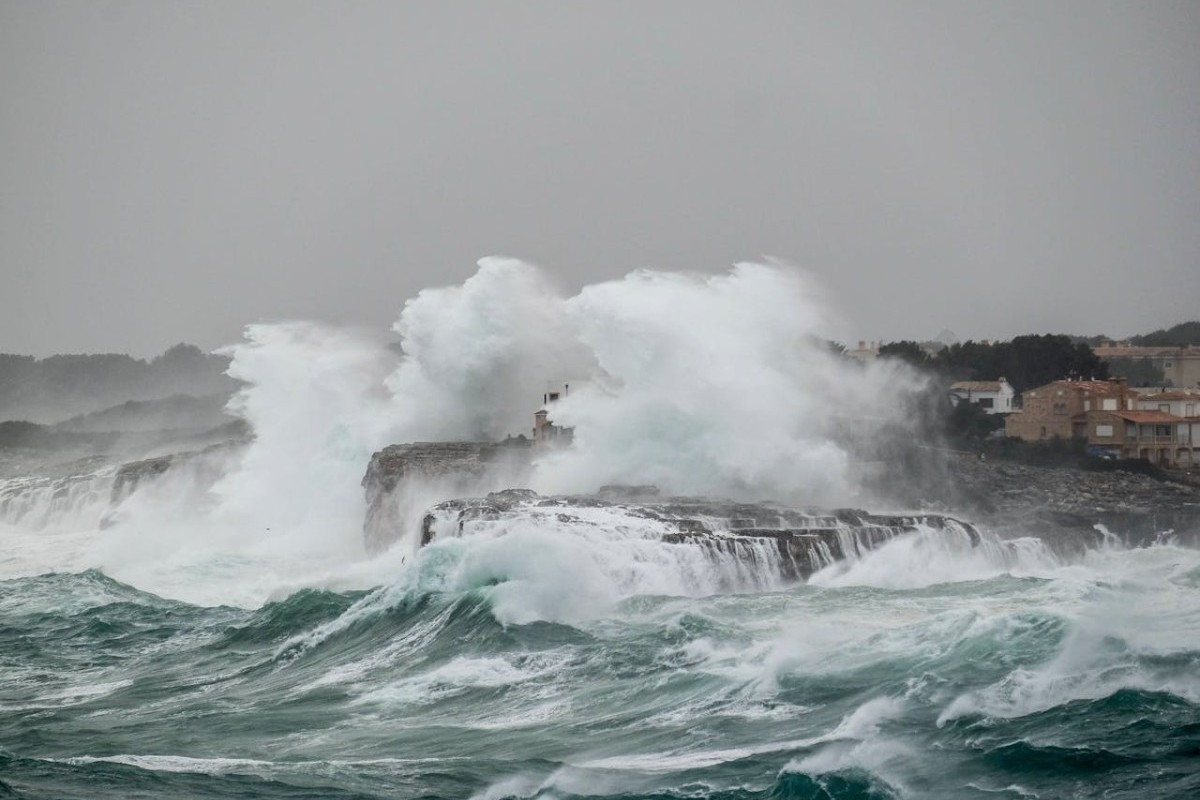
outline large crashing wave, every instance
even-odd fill
[[[919,386],[919,377],[895,363],[854,364],[833,354],[816,335],[828,323],[814,286],[800,271],[781,265],[742,264],[719,276],[637,271],[620,280],[587,286],[574,297],[561,297],[535,267],[515,260],[489,258],[460,286],[425,290],[407,302],[394,329],[400,336],[401,355],[351,334],[305,323],[250,326],[245,342],[227,349],[233,358],[232,374],[248,383],[231,409],[249,422],[258,436],[242,472],[288,459],[288,472],[304,471],[303,462],[322,467],[308,472],[327,490],[329,477],[323,470],[330,458],[346,460],[356,486],[363,467],[362,454],[391,442],[423,440],[494,440],[528,431],[548,380],[575,381],[578,388],[553,408],[555,422],[575,427],[575,445],[542,460],[533,480],[535,490],[585,492],[607,482],[658,483],[665,491],[835,502],[853,488],[847,478],[847,454],[834,438],[835,426],[871,427],[901,421],[896,398]],[[305,475],[289,474],[286,481],[293,491],[304,485]]]
[[[141,566],[163,575],[209,557],[255,573],[245,592],[286,591],[365,560],[362,537],[363,503],[360,482],[371,452],[396,441],[495,440],[528,432],[548,381],[571,382],[571,394],[552,408],[554,422],[575,428],[574,446],[541,454],[527,483],[538,492],[590,492],[607,483],[655,484],[668,493],[704,494],[832,505],[844,502],[854,491],[844,439],[847,430],[860,437],[886,424],[904,425],[897,398],[921,385],[915,373],[887,360],[864,366],[835,355],[818,335],[829,322],[818,290],[802,272],[782,264],[740,264],[719,276],[642,271],[564,297],[535,266],[511,259],[488,258],[459,286],[426,289],[406,302],[394,327],[400,346],[375,333],[297,321],[250,324],[243,341],[228,348],[231,375],[245,384],[228,407],[253,430],[253,439],[195,508],[181,509],[177,500],[135,503],[98,546],[100,562],[137,584]]]

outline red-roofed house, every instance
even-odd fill
[[[1188,468],[1196,464],[1196,450],[1200,448],[1200,417],[1172,413],[1174,399],[1153,403],[1129,390],[1124,381],[1077,381],[1063,380],[1032,389],[1022,394],[1023,409],[1007,417],[1005,429],[1008,436],[1029,440],[1042,440],[1056,437],[1082,439],[1092,448],[1100,449],[1120,458],[1141,458],[1164,466]],[[1182,395],[1181,409],[1187,411],[1188,395]],[[1200,398],[1190,395],[1199,405]]]
[[[1186,419],[1163,411],[1151,410],[1120,411],[1116,412],[1092,410],[1076,416],[1073,421],[1090,446],[1104,449],[1119,458],[1138,458],[1169,467],[1190,468],[1196,464],[1196,449],[1200,449],[1200,418]]]
[[[1075,435],[1072,418],[1092,409],[1114,411],[1135,409],[1134,395],[1124,381],[1060,380],[1022,392],[1022,410],[1005,417],[1006,436],[1032,441],[1054,438],[1070,438]]]

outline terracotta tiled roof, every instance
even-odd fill
[[[1061,380],[1033,388],[1027,391],[1040,392],[1051,389],[1065,389],[1104,394],[1115,393],[1123,387],[1122,383],[1114,381],[1092,380]]]
[[[1112,411],[1107,412],[1131,422],[1150,423],[1167,423],[1183,421],[1183,418],[1161,411]]]

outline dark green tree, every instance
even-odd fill
[[[1131,337],[1130,343],[1139,346],[1166,347],[1182,347],[1196,344],[1200,344],[1200,321],[1190,321],[1175,325],[1170,328],[1157,330],[1151,333],[1140,336]]]
[[[1166,386],[1166,379],[1162,368],[1151,360],[1143,358],[1114,357],[1106,360],[1110,375],[1114,377],[1122,377],[1126,379],[1130,386],[1140,387],[1153,386]]]
[[[925,368],[931,366],[931,357],[917,342],[905,340],[880,345],[878,355],[881,357],[899,359],[919,368]]]
[[[1004,376],[1018,393],[1059,379],[1106,379],[1109,374],[1107,365],[1094,353],[1089,345],[1066,335],[1021,335],[1008,342],[986,343],[970,341],[949,346],[938,355],[936,366],[953,380],[996,380]]]

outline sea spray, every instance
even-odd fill
[[[583,505],[436,524],[432,543],[418,549],[414,531],[377,558],[364,553],[360,532],[365,454],[392,442],[514,433],[538,405],[543,383],[524,366],[592,377],[588,388],[552,407],[557,423],[574,425],[578,449],[542,458],[535,481],[591,489],[615,476],[753,497],[851,490],[845,429],[867,438],[883,424],[904,425],[895,397],[917,384],[903,367],[850,365],[822,351],[804,279],[782,267],[742,267],[717,278],[642,273],[561,299],[524,264],[489,261],[460,288],[426,292],[406,306],[400,353],[369,336],[301,322],[253,326],[234,351],[235,373],[248,384],[233,408],[253,429],[253,439],[220,455],[216,478],[184,462],[122,499],[107,531],[72,531],[68,516],[39,530],[0,526],[0,795],[36,798],[129,797],[721,798],[848,797],[1194,797],[1199,791],[1200,555],[1166,540],[1135,550],[1116,539],[1083,552],[947,526],[889,536],[874,550],[857,547],[856,531],[836,528],[847,560],[823,559],[810,582],[785,580],[777,549],[709,547],[669,533],[651,517]],[[678,451],[654,447],[660,429]],[[415,507],[441,498],[413,493]]]
[[[780,265],[739,264],[727,275],[709,276],[639,271],[620,280],[586,287],[566,303],[567,313],[582,341],[595,353],[603,377],[554,405],[554,420],[575,429],[574,446],[543,460],[540,477],[548,489],[579,492],[609,482],[657,484],[663,491],[836,504],[854,492],[847,475],[848,452],[835,432],[848,424],[864,437],[880,429],[882,422],[898,419],[894,399],[916,389],[921,381],[905,368],[887,362],[863,366],[835,355],[817,335],[827,323],[816,287],[800,271]]]
[[[801,271],[783,265],[742,264],[719,276],[640,271],[564,298],[533,265],[492,257],[459,286],[425,290],[406,302],[395,327],[400,343],[389,347],[381,336],[309,322],[260,323],[247,327],[244,341],[228,348],[231,375],[244,383],[228,410],[246,422],[252,435],[201,499],[125,503],[99,552],[102,564],[126,579],[181,596],[189,568],[204,576],[205,598],[217,601],[223,580],[231,589],[225,600],[254,603],[297,585],[338,583],[337,575],[375,576],[363,539],[362,475],[371,452],[395,442],[502,438],[527,432],[548,380],[572,381],[577,388],[552,408],[554,422],[574,428],[574,447],[538,453],[532,476],[511,478],[538,490],[589,492],[606,483],[654,483],[666,490],[836,504],[857,491],[847,471],[851,442],[868,440],[886,425],[905,425],[898,398],[920,386],[917,376],[897,363],[858,364],[836,356],[816,336],[827,321],[818,289]],[[412,507],[397,515],[405,528],[392,537],[401,561],[416,553],[421,512],[451,486],[408,486]]]
[[[407,302],[393,329],[400,335],[403,357],[399,366],[385,381],[393,399],[388,410],[393,441],[492,440],[528,432],[547,380],[585,378],[596,371],[595,357],[585,348],[567,317],[564,302],[539,269],[514,259],[489,258],[479,261],[479,271],[460,286],[424,290]]]

